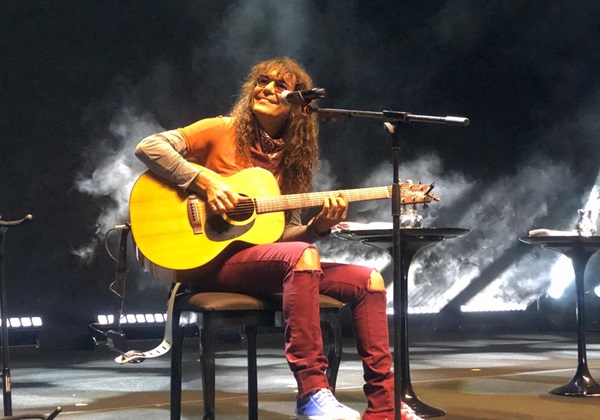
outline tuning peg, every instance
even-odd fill
[[[435,182],[433,182],[429,185],[428,189],[424,192],[424,195],[426,195],[430,193],[433,189],[435,186]]]

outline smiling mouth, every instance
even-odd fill
[[[266,97],[261,97],[257,99],[259,100],[257,101],[265,101],[271,104],[277,104],[279,103],[271,100]]]

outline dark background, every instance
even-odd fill
[[[452,240],[425,254],[416,264],[410,287],[410,305],[438,310],[470,303],[490,308],[489,301],[505,309],[514,303],[530,306],[544,296],[552,280],[550,271],[558,255],[519,243],[518,239],[533,228],[573,229],[578,209],[590,204],[595,218],[597,192],[591,193],[598,177],[600,3],[587,1],[337,1],[307,0],[290,2],[264,1],[4,1],[0,5],[0,131],[0,214],[5,221],[32,213],[33,222],[8,232],[4,240],[10,316],[42,316],[44,324],[42,343],[50,347],[71,347],[79,345],[95,315],[113,311],[110,285],[116,266],[103,248],[104,233],[112,226],[127,221],[127,199],[132,182],[145,170],[132,154],[135,144],[148,134],[189,124],[200,118],[227,113],[250,67],[257,61],[284,54],[301,62],[327,94],[320,107],[377,111],[393,109],[417,114],[467,116],[472,122],[468,128],[413,123],[401,125],[401,178],[436,183],[442,201],[422,212],[426,226],[469,228],[469,236]],[[321,124],[322,169],[314,185],[317,191],[391,183],[390,141],[379,120],[353,118],[345,122]],[[129,312],[163,312],[168,285],[142,272],[130,254],[127,290]],[[389,257],[332,238],[321,245],[324,256],[354,262],[383,260],[381,267],[389,280]],[[353,204],[350,219],[357,222],[390,221],[387,202]],[[115,253],[118,233],[109,237],[108,246]],[[592,275],[588,287],[598,285]]]

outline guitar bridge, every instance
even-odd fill
[[[200,199],[195,195],[190,195],[187,200],[187,210],[188,220],[194,234],[202,234],[203,232],[201,218]]]

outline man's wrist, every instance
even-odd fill
[[[206,188],[207,179],[206,175],[206,171],[202,168],[200,168],[197,173],[195,177],[193,182],[196,187],[202,191]]]
[[[320,232],[313,223],[310,223],[308,227],[310,229],[318,236],[322,238],[326,237],[327,236],[331,233],[331,229],[328,229],[328,230],[324,232]]]

